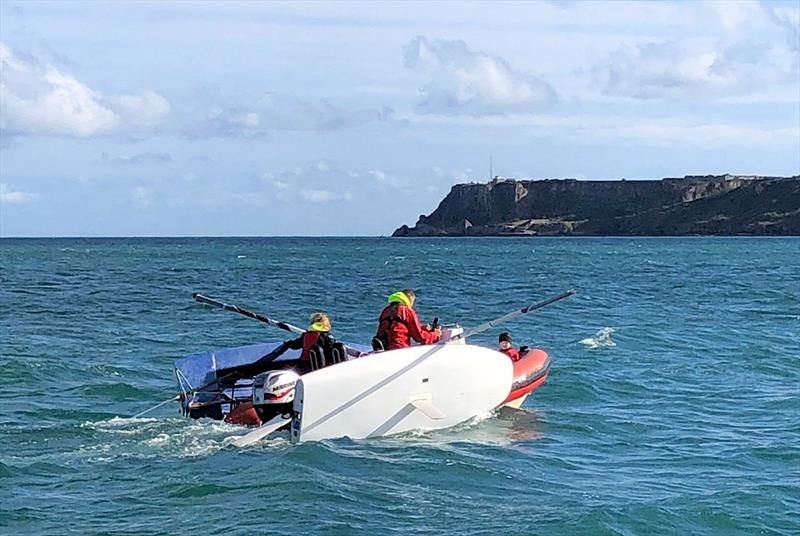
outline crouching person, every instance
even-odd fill
[[[437,343],[441,336],[441,328],[432,329],[429,325],[422,325],[416,312],[413,308],[416,301],[415,293],[409,289],[392,293],[388,298],[388,304],[381,313],[379,319],[379,324],[376,335],[373,339],[373,348],[377,350],[392,350],[410,347],[412,340],[424,345]]]
[[[311,315],[309,326],[305,332],[296,339],[290,340],[285,343],[286,348],[297,350],[303,349],[296,366],[299,373],[305,373],[312,370],[311,355],[312,348],[316,346],[327,349],[332,347],[335,342],[330,335],[332,327],[331,321],[328,315],[323,312],[317,312]]]

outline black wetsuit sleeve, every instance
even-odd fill
[[[302,335],[296,339],[290,340],[285,342],[286,347],[291,349],[298,350],[303,348],[303,335]]]

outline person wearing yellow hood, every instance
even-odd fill
[[[379,341],[384,350],[391,350],[410,347],[412,339],[421,344],[434,344],[441,338],[441,329],[432,330],[428,325],[421,325],[417,313],[413,308],[416,298],[414,290],[406,289],[391,294],[388,298],[388,304],[382,312],[379,318],[379,326],[374,340]]]
[[[294,340],[286,341],[286,347],[297,350],[302,348],[302,352],[299,360],[299,369],[305,371],[311,370],[310,357],[309,353],[311,348],[316,344],[323,346],[329,346],[334,341],[330,341],[331,321],[328,315],[323,312],[316,312],[311,315],[309,327],[301,336]]]

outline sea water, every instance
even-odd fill
[[[685,238],[547,238],[425,239],[345,238],[41,239],[0,240],[0,534],[411,534],[799,534],[800,525],[800,238]],[[316,309],[331,313],[335,336],[352,342],[369,342],[388,293],[407,286],[417,290],[420,316],[469,327],[574,287],[578,295],[506,324],[516,344],[543,347],[553,357],[550,379],[517,411],[506,411],[447,430],[355,441],[347,438],[294,446],[280,435],[247,449],[232,447],[229,438],[242,430],[216,421],[183,419],[172,404],[136,420],[129,417],[175,394],[173,360],[205,350],[285,338],[288,334],[239,315],[194,303],[191,292],[201,292],[302,326]],[[494,347],[501,328],[476,337],[472,342]]]

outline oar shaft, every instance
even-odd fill
[[[287,331],[299,334],[306,333],[302,329],[287,323],[275,321],[266,316],[235,305],[230,305],[208,297],[198,293],[193,293],[193,298],[198,302],[235,312],[274,326]],[[158,408],[170,402],[179,400],[181,395],[177,395],[133,416],[133,418],[137,418]],[[201,390],[236,374],[233,373],[216,379],[198,388],[193,389],[188,392],[196,392]],[[282,352],[272,352],[277,355],[270,355],[262,357],[261,359],[268,358],[267,362],[271,361],[279,357]]]
[[[552,303],[559,301],[577,293],[573,288],[559,295],[533,305],[527,307],[520,311],[520,314],[525,314],[532,311],[546,306]]]
[[[198,293],[193,293],[193,298],[198,302],[210,305],[247,316],[267,324],[273,325],[283,330],[298,334],[304,334],[305,330],[287,323],[273,320],[267,316],[236,305],[230,305],[208,297]]]
[[[469,337],[486,331],[498,325],[538,309],[576,294],[576,290],[572,289],[558,295],[538,303],[513,311],[502,316],[465,331],[461,336],[461,338]]]

